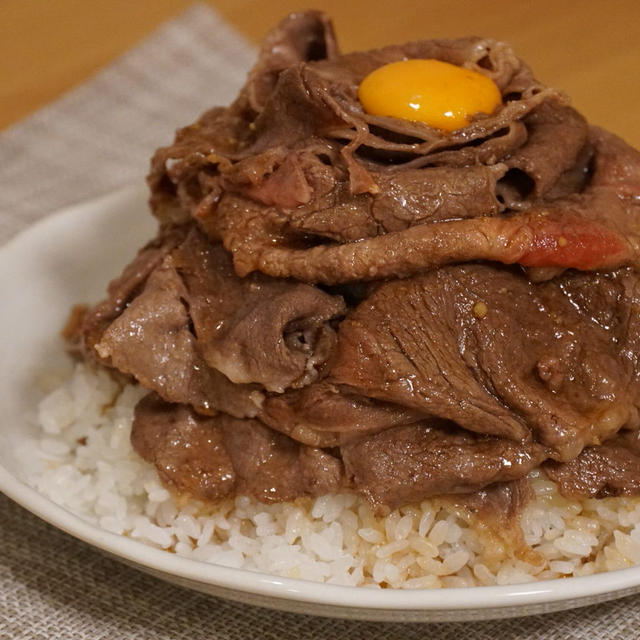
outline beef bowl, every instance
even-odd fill
[[[488,39],[430,40],[341,55],[329,19],[318,11],[291,15],[272,30],[235,103],[209,110],[153,156],[149,178],[151,217],[143,189],[127,190],[52,216],[6,246],[0,259],[6,271],[4,334],[18,336],[7,348],[1,489],[20,503],[68,532],[153,574],[214,595],[292,611],[381,620],[458,620],[522,615],[589,604],[637,591],[640,581],[640,486],[637,233],[640,155],[617,137],[586,122],[563,94],[540,83],[507,44]]]

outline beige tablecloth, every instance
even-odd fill
[[[290,640],[347,638],[351,640],[403,638],[452,639],[615,639],[640,637],[640,596],[576,611],[509,621],[420,625],[365,623],[317,618],[270,611],[223,601],[166,584],[102,556],[91,548],[48,525],[0,495],[0,639],[32,638],[89,640],[131,638],[214,639],[275,638]],[[87,83],[0,135],[0,243],[4,241],[41,216],[58,208],[143,179],[151,153],[157,146],[170,140],[173,130],[212,104],[231,101],[253,59],[254,51],[210,9],[197,6],[154,33],[150,38]]]

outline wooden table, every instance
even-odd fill
[[[637,34],[640,23],[640,2],[636,0],[566,0],[497,0],[486,2],[475,0],[325,0],[314,4],[333,16],[344,51],[415,39],[469,35],[487,35],[511,42],[543,82],[567,90],[576,105],[592,122],[605,126],[640,148],[640,40]],[[189,0],[107,0],[2,0],[0,4],[0,128],[5,127],[74,86],[138,41],[159,24],[189,6]],[[310,3],[291,0],[209,0],[211,4],[252,41],[258,42],[271,25],[289,11],[308,7]]]

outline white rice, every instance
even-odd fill
[[[212,507],[198,501],[175,498],[160,483],[153,468],[132,451],[129,439],[134,404],[147,392],[133,385],[122,389],[104,372],[79,364],[70,378],[47,395],[40,404],[38,414],[42,435],[38,452],[43,468],[29,479],[39,492],[102,528],[182,556],[210,563],[335,584],[383,588],[433,588],[520,583],[560,577],[586,575],[640,564],[640,497],[574,501],[561,498],[554,484],[538,471],[530,475],[535,497],[523,511],[520,524],[529,553],[518,552],[509,541],[477,524],[461,509],[436,499],[398,509],[386,517],[375,516],[366,501],[347,493],[268,506],[243,496]]]

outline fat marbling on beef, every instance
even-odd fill
[[[540,84],[507,44],[488,39],[430,40],[341,55],[328,17],[312,11],[289,16],[269,34],[237,100],[227,108],[215,107],[178,132],[172,145],[155,152],[149,177],[152,210],[158,221],[158,234],[109,287],[107,300],[86,311],[73,338],[90,358],[140,382],[150,393],[136,409],[131,442],[141,456],[155,464],[163,481],[176,491],[211,500],[242,492],[268,502],[347,489],[361,493],[382,510],[437,494],[525,494],[521,479],[541,463],[565,494],[595,495],[640,493],[639,405],[640,303],[640,154],[612,134],[588,124],[562,93]],[[385,64],[411,58],[434,58],[482,73],[496,83],[503,101],[492,114],[480,114],[459,130],[445,132],[422,123],[365,113],[356,94],[365,75]]]

